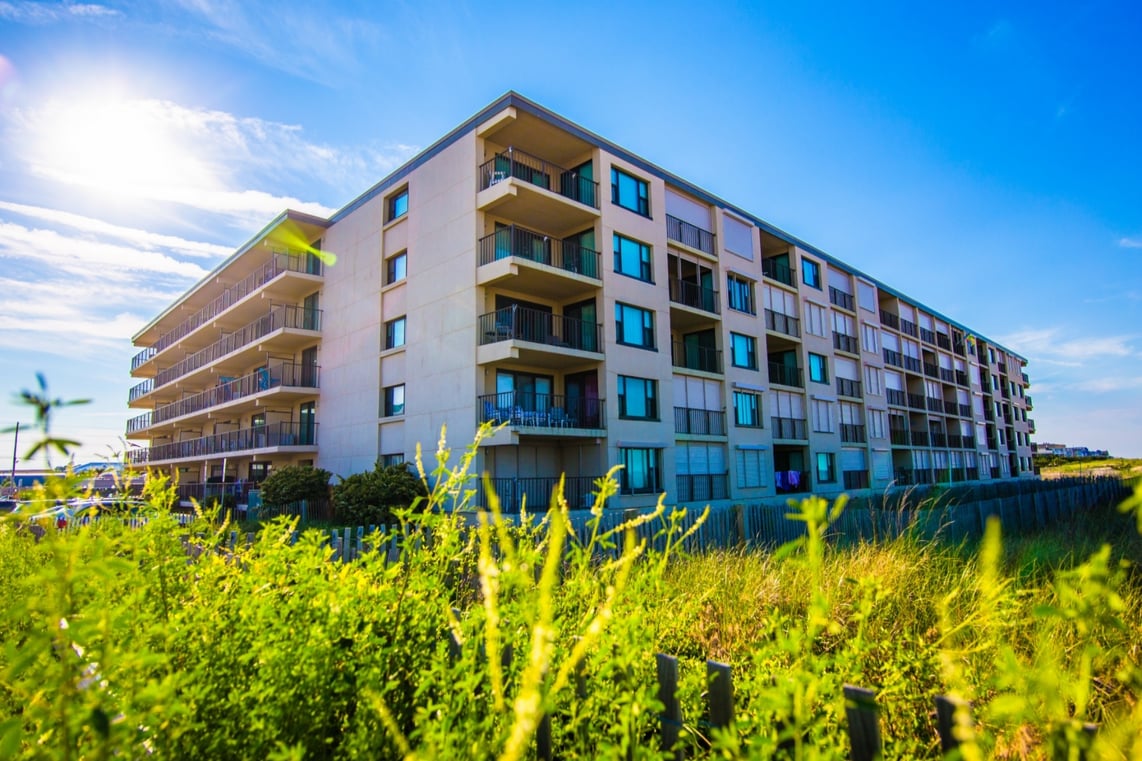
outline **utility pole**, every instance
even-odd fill
[[[14,487],[15,485],[18,444],[18,439],[20,423],[17,421],[14,431],[13,455],[12,457],[11,478]]]

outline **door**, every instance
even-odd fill
[[[563,269],[594,278],[599,277],[595,244],[595,236],[594,229],[592,228],[563,239],[562,244],[563,255],[561,265]]]
[[[587,428],[598,428],[602,426],[597,372],[592,370],[584,372],[567,375],[564,382],[565,388],[567,414],[572,427]]]
[[[595,301],[591,299],[564,307],[563,340],[572,348],[587,351],[595,352],[599,351],[597,313]]]
[[[317,347],[311,347],[301,351],[300,376],[300,385],[304,387],[317,388]],[[282,383],[286,383],[285,378]]]
[[[299,411],[299,419],[298,444],[303,445],[313,445],[315,442],[315,402],[306,402],[301,405]]]

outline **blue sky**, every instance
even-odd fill
[[[1142,68],[1142,5],[1131,3],[499,3],[170,0],[77,3],[0,1],[0,428],[32,419],[10,399],[44,371],[55,396],[96,400],[60,414],[55,429],[83,442],[78,461],[122,450],[131,355],[130,335],[286,207],[328,214],[510,88],[842,259],[1028,357],[1038,441],[1062,441],[1142,457],[1142,105],[1136,83]],[[13,441],[0,434],[0,463],[8,467]]]

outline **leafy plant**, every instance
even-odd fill
[[[378,462],[372,471],[352,475],[343,479],[332,488],[332,496],[334,507],[340,519],[360,525],[385,525],[392,522],[396,510],[416,505],[428,495],[423,481],[412,473],[406,463],[384,466]]]
[[[307,466],[290,465],[274,470],[260,485],[262,501],[269,505],[284,505],[304,500],[316,500],[329,498],[331,473],[324,469]]]

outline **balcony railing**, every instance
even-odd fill
[[[590,352],[603,353],[603,325],[531,308],[514,305],[479,316],[478,327],[480,346],[512,340],[519,340]]]
[[[681,407],[674,407],[675,433],[681,434],[726,436],[726,416],[724,411]]]
[[[925,376],[934,378],[938,377],[939,373],[938,365],[934,364],[935,363],[922,362],[923,372]]]
[[[725,499],[729,498],[728,474],[676,474],[676,498],[678,502],[703,501]]]
[[[972,418],[972,413],[971,406],[967,404],[958,404],[958,416],[965,418]]]
[[[903,368],[903,355],[896,351],[885,348],[882,352],[884,360],[887,364],[897,367]]]
[[[501,510],[506,513],[519,513],[525,501],[529,512],[543,513],[549,508],[552,495],[555,491],[560,479],[551,477],[511,477],[509,478],[489,478],[490,485],[500,503]],[[563,481],[563,497],[570,509],[582,509],[590,507],[594,504],[596,476],[564,476]],[[488,506],[488,494],[484,490],[482,505]]]
[[[764,313],[766,328],[793,337],[800,337],[800,319],[768,309],[764,309]]]
[[[523,227],[512,225],[498,230],[480,239],[478,257],[479,267],[507,257],[516,257],[555,267],[562,270],[599,279],[600,253],[570,241],[563,241]]]
[[[556,193],[562,196],[595,209],[599,208],[598,182],[582,176],[577,170],[569,170],[519,150],[510,147],[504,152],[498,154],[480,166],[480,190],[484,190],[510,178],[515,178]]]
[[[669,278],[669,298],[673,302],[715,314],[719,314],[719,303],[717,290],[677,278]]]
[[[1036,433],[1036,425],[1034,419],[1028,419],[1027,421],[1029,433],[1033,434]]]
[[[895,473],[895,480],[898,485],[913,485],[934,484],[936,481],[935,475],[931,469],[897,469]]]
[[[890,440],[893,445],[902,446],[911,446],[910,432],[906,429],[900,429],[890,428]]]
[[[920,328],[920,339],[929,344],[935,344],[936,340],[936,335],[934,331],[921,327]]]
[[[802,418],[771,417],[773,439],[802,440],[807,440],[807,429],[806,420]]]
[[[280,329],[295,329],[320,331],[322,311],[291,305],[279,305],[271,308],[268,313],[207,347],[186,357],[176,364],[157,373],[150,388],[143,390],[153,379],[148,379],[131,390],[129,398],[133,400],[153,389],[158,388],[205,366]]]
[[[956,379],[954,371],[949,368],[939,368],[939,374],[941,381],[949,384],[954,383]]]
[[[667,214],[666,219],[667,237],[689,247],[716,256],[716,237],[714,233],[680,219]]]
[[[847,397],[862,398],[862,389],[860,381],[837,377],[836,384],[838,394]]]
[[[478,422],[505,423],[514,428],[524,427],[550,429],[554,431],[570,429],[587,429],[594,430],[606,428],[605,411],[605,400],[578,396],[554,395],[520,391],[506,391],[477,397]]]
[[[919,410],[926,410],[926,404],[925,397],[921,394],[908,393],[908,404],[909,408]]]
[[[930,435],[931,446],[935,447],[944,448],[948,448],[948,440],[947,435],[941,432],[930,432],[929,437]]]
[[[883,325],[894,329],[899,330],[900,322],[898,315],[895,314],[883,309],[880,312],[880,319]]]
[[[984,414],[985,420],[990,421],[995,421],[995,413],[989,404],[984,410]]]
[[[869,479],[867,471],[843,471],[842,476],[844,487],[847,490],[868,488],[869,484]]]
[[[947,434],[947,444],[949,448],[954,448],[956,449],[965,448],[964,437],[959,434]]]
[[[903,356],[903,366],[905,370],[918,374],[922,373],[922,361],[918,358],[907,356]]]
[[[771,258],[762,260],[762,271],[764,276],[789,286],[793,286],[793,275],[790,267],[777,261],[776,259]]]
[[[795,493],[806,493],[810,491],[811,487],[809,473],[795,470],[785,471],[775,471],[775,489],[778,494]]]
[[[1024,397],[1025,405],[1027,410],[1033,410],[1033,401],[1031,395],[1027,395]]]
[[[206,391],[179,400],[173,403],[156,407],[153,411],[130,419],[127,424],[127,432],[132,433],[157,424],[280,387],[319,388],[319,368],[314,365],[304,365],[292,363],[279,363],[258,370],[240,378],[220,384]]]
[[[957,402],[944,400],[943,405],[943,412],[947,415],[954,416],[958,414],[959,410],[959,406]]]
[[[855,354],[859,353],[859,342],[857,337],[835,331],[832,332],[834,348],[839,351]]]
[[[997,363],[999,372],[1002,376],[1007,374],[1007,365],[1005,361],[1000,361]]]
[[[689,344],[679,341],[674,341],[671,348],[673,366],[698,371],[721,374],[723,372],[722,365],[722,354],[721,350]]]
[[[829,291],[830,302],[834,305],[850,311],[854,311],[854,299],[852,295],[844,292],[834,287],[830,286]]]
[[[900,319],[900,331],[905,334],[909,335],[913,337],[918,337],[918,327],[916,323],[904,319]]]
[[[943,412],[943,400],[938,398],[926,397],[926,406],[929,412],[939,413]]]
[[[865,425],[847,424],[840,424],[841,441],[847,443],[864,443],[867,439]]]
[[[965,371],[957,370],[955,372],[955,383],[960,386],[969,387],[969,379],[967,374]]]
[[[322,275],[323,262],[313,254],[276,253],[272,260],[239,282],[231,286],[207,305],[159,338],[153,345],[142,350],[132,359],[132,371],[143,364],[159,352],[181,339],[284,272],[295,272],[316,275]]]
[[[885,391],[888,403],[897,406],[907,406],[907,400],[905,391],[894,389],[886,389]]]
[[[317,423],[305,424],[298,422],[283,422],[261,426],[257,426],[198,438],[127,451],[130,463],[137,465],[176,459],[199,458],[213,455],[237,453],[268,448],[290,446],[312,446],[316,445]]]
[[[942,349],[950,351],[951,349],[951,340],[947,334],[937,332],[936,337],[936,344]]]
[[[911,431],[911,442],[913,446],[929,446],[929,434],[925,431]]]
[[[788,366],[781,362],[770,360],[768,363],[768,375],[770,383],[800,388],[804,387],[803,373],[801,368],[793,366]]]
[[[1025,372],[1021,372],[1021,377],[1023,385],[1026,387],[1030,386],[1030,382],[1029,375]]]

